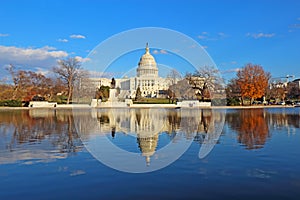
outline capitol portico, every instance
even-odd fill
[[[146,97],[159,97],[159,94],[164,91],[168,90],[169,86],[172,84],[170,80],[165,78],[159,77],[157,64],[154,57],[151,55],[147,42],[145,52],[141,57],[138,63],[138,67],[137,68],[135,77],[127,77],[115,79],[116,83],[115,87],[120,89],[119,97],[124,99],[129,98],[135,98],[137,89],[139,88],[141,92],[141,96]],[[97,81],[97,87],[103,86],[110,86],[111,80],[106,78],[102,78],[94,81]]]

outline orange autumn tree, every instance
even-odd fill
[[[270,78],[270,74],[269,72],[265,72],[261,66],[259,65],[254,65],[250,63],[251,64],[248,64],[240,70],[238,71],[237,76],[236,82],[238,86],[240,89],[242,101],[242,104],[244,104],[244,99],[248,98],[249,100],[250,98],[250,104],[252,104],[254,100],[254,99],[263,97],[264,96],[267,89],[269,80]]]

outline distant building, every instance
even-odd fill
[[[300,99],[300,79],[296,79],[294,80],[290,82],[289,81],[288,88],[288,94],[290,98],[295,98]]]
[[[119,98],[135,98],[136,94],[137,88],[140,88],[143,97],[160,97],[169,87],[174,81],[166,78],[159,77],[158,70],[156,62],[154,58],[150,53],[149,49],[148,42],[145,49],[145,53],[141,57],[139,61],[138,66],[135,77],[128,77],[117,79],[115,79],[116,83],[115,87],[120,89]],[[111,82],[111,79],[105,78],[94,78],[90,80],[95,84],[95,86],[98,88],[103,85],[104,86],[110,86]]]
[[[291,82],[295,83],[295,85],[299,90],[300,88],[300,79],[296,79]]]

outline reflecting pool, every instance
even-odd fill
[[[300,108],[229,109],[225,110],[219,109],[160,109],[41,109],[19,110],[0,110],[0,199],[131,199],[135,198],[146,199],[160,198],[169,199],[254,199],[298,199],[300,192]]]

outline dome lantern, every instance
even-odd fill
[[[156,62],[154,58],[150,53],[148,45],[148,43],[146,43],[145,54],[142,55],[138,64],[137,72],[137,76],[140,77],[158,77],[158,70]]]

